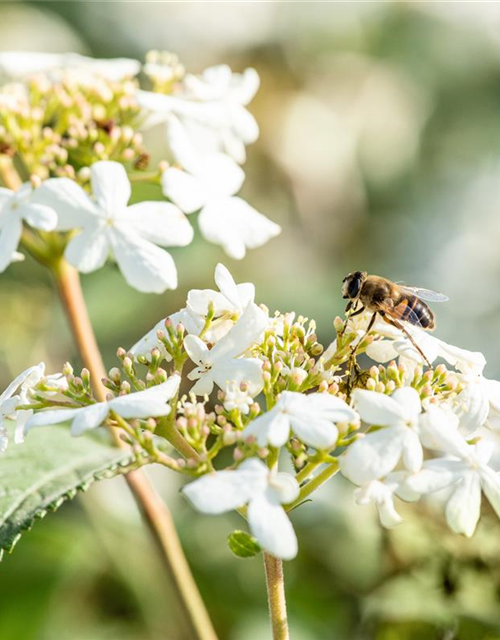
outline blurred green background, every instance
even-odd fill
[[[260,140],[249,149],[243,196],[283,227],[282,235],[238,264],[198,238],[189,249],[172,250],[179,269],[179,289],[162,296],[142,295],[129,288],[111,264],[83,281],[97,335],[110,367],[117,346],[129,346],[165,315],[182,307],[189,288],[212,286],[215,263],[223,260],[238,280],[255,282],[259,300],[273,309],[294,310],[318,321],[318,333],[324,344],[333,338],[332,320],[344,308],[339,289],[343,275],[357,268],[401,281],[446,292],[451,302],[438,308],[438,337],[488,355],[487,377],[500,377],[500,286],[500,4],[471,2],[279,3],[4,2],[0,4],[0,50],[76,51],[99,57],[125,56],[143,58],[149,48],[174,50],[192,73],[224,61],[237,70],[254,65],[263,83],[250,108],[262,126]],[[354,506],[351,489],[338,478],[320,491],[316,500],[293,514],[301,545],[297,560],[285,566],[293,640],[500,639],[500,524],[487,510],[473,540],[450,535],[440,512],[431,506],[400,508],[406,522],[394,532],[382,531],[371,508]],[[120,478],[94,487],[89,494],[39,523],[0,567],[0,639],[8,640],[187,640],[152,548]],[[242,526],[237,517],[208,518],[197,515],[178,496],[178,479],[166,471],[151,469],[153,477],[171,506],[190,560],[222,640],[258,640],[269,637],[261,559],[243,561],[232,557],[224,542],[232,528]],[[68,359],[79,362],[50,280],[33,262],[13,265],[0,279],[0,383],[5,384],[16,372],[42,359],[55,371]]]

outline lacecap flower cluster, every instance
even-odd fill
[[[182,492],[198,511],[214,514],[237,510],[248,522],[253,548],[261,548],[280,558],[291,559],[297,554],[298,544],[291,520],[294,510],[320,486],[339,472],[352,483],[357,504],[374,503],[384,527],[399,525],[398,501],[413,502],[439,495],[447,522],[453,531],[471,537],[479,520],[482,494],[500,516],[499,438],[500,412],[500,382],[484,378],[485,356],[452,346],[420,330],[411,327],[412,336],[433,366],[428,368],[408,337],[379,319],[367,336],[365,332],[370,316],[334,320],[337,338],[325,351],[317,339],[315,323],[293,313],[272,313],[255,302],[255,288],[251,283],[237,284],[223,264],[214,271],[218,290],[191,290],[184,309],[162,320],[130,349],[118,349],[120,366],[111,369],[103,382],[110,392],[105,402],[95,401],[86,369],[77,376],[68,364],[60,374],[46,375],[43,363],[24,372],[0,396],[3,447],[7,445],[8,425],[14,424],[17,443],[33,428],[68,422],[73,436],[104,426],[117,430],[137,454],[138,464],[157,462],[188,477]],[[379,363],[363,370],[357,360],[362,353]]]

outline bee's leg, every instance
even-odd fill
[[[365,307],[363,306],[361,306],[361,308],[350,315],[349,318],[352,318],[360,314],[364,311],[365,311]]]
[[[411,335],[406,329],[402,323],[395,319],[384,316],[384,320],[388,323],[394,326],[403,332],[405,336],[409,339],[412,344],[422,357],[427,365],[427,366],[431,367],[431,364],[426,356],[420,347]]]

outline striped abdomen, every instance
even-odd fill
[[[409,323],[427,330],[433,330],[435,327],[434,315],[428,305],[415,295],[410,294],[406,294],[401,296],[395,305],[394,310],[396,312],[400,319]]]

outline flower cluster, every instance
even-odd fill
[[[95,402],[86,369],[77,377],[68,364],[61,375],[46,377],[42,364],[19,375],[0,397],[4,444],[7,421],[16,423],[16,440],[34,427],[69,422],[74,436],[103,425],[120,430],[121,437],[133,447],[141,463],[157,462],[190,478],[182,493],[200,512],[214,514],[238,510],[261,548],[283,559],[293,558],[299,549],[289,513],[339,471],[354,485],[357,504],[375,504],[384,527],[400,524],[397,501],[415,502],[426,496],[438,496],[444,502],[446,519],[452,530],[470,537],[479,519],[482,491],[500,517],[500,478],[494,464],[499,450],[500,383],[483,377],[484,356],[451,346],[415,328],[411,335],[429,359],[446,361],[428,368],[408,337],[379,321],[363,338],[370,317],[335,319],[337,338],[324,352],[317,340],[314,323],[292,313],[270,315],[266,308],[256,304],[253,284],[236,284],[226,267],[218,265],[214,276],[219,290],[192,290],[185,308],[160,322],[128,351],[119,348],[120,367],[112,368],[104,382],[110,394],[105,402]],[[390,353],[398,358],[363,370],[357,360],[361,354],[383,360]]]
[[[186,215],[197,212],[200,231],[209,242],[221,245],[228,255],[241,260],[248,249],[259,247],[280,233],[280,227],[236,195],[246,177],[240,165],[245,159],[245,146],[258,139],[258,126],[246,107],[258,89],[259,77],[252,68],[239,75],[224,65],[207,69],[200,77],[186,73],[173,54],[150,53],[144,70],[155,90],[142,90],[136,77],[142,67],[138,61],[125,59],[97,60],[73,54],[64,55],[5,52],[0,54],[0,171],[0,272],[19,257],[18,244],[48,266],[62,255],[84,274],[102,267],[110,256],[115,259],[127,282],[140,291],[159,293],[177,286],[177,272],[171,255],[159,247],[186,246],[193,240],[193,229]],[[142,135],[153,127],[161,127],[166,144],[164,155],[153,168]],[[128,205],[135,182],[150,183],[155,200]]]

